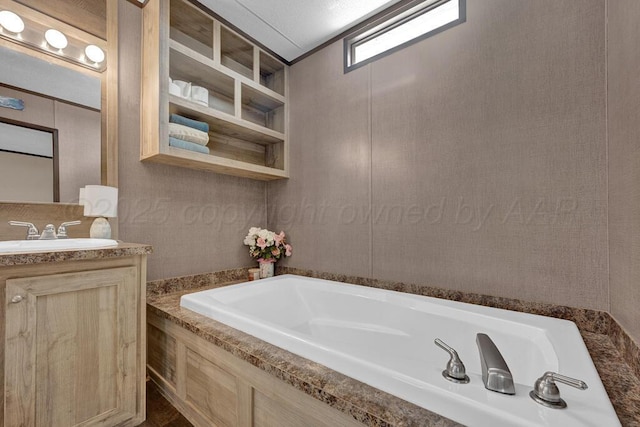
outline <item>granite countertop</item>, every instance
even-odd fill
[[[149,311],[173,322],[319,400],[350,415],[367,426],[456,426],[460,424],[344,375],[202,315],[180,307],[180,297],[186,293],[233,284],[243,280],[232,274],[226,274],[214,280],[203,279],[193,280],[188,278],[165,281],[161,286],[150,283],[147,302]],[[640,382],[613,343],[609,336],[603,333],[580,331],[614,407],[623,426],[640,426]],[[180,290],[183,284],[190,289]]]
[[[118,247],[87,249],[78,249],[62,250],[40,251],[0,254],[0,266],[14,266],[30,264],[85,260],[104,258],[111,258],[138,255],[144,255],[152,253],[152,246],[141,244],[126,243],[118,241]]]

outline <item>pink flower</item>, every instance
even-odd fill
[[[280,251],[278,248],[272,248],[271,252],[274,257],[279,257],[281,252]]]
[[[274,239],[277,245],[279,245],[283,242],[285,238],[285,234],[284,231],[281,231],[280,234],[274,236]]]
[[[287,244],[285,246],[285,256],[287,256],[287,257],[292,255],[292,249],[291,245]]]
[[[259,237],[256,242],[256,245],[262,249],[265,249],[267,245],[267,244],[266,240],[261,237]]]

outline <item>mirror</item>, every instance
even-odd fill
[[[59,198],[61,202],[77,203],[79,188],[87,184],[101,184],[117,187],[117,85],[118,30],[117,19],[120,7],[118,1],[90,0],[79,2],[40,0],[0,0],[3,9],[16,15],[11,21],[4,21],[5,28],[0,28],[0,95],[10,99],[0,98],[0,121],[31,128],[55,129],[58,137],[58,149],[53,155],[58,164]]]
[[[77,203],[79,188],[89,184],[101,184],[101,79],[98,74],[92,75],[55,64],[0,45],[0,135],[0,163],[11,164],[12,168],[2,168],[2,182],[13,183],[0,193],[0,201],[25,202],[50,202]]]

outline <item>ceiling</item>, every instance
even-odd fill
[[[202,4],[286,60],[292,61],[348,29],[401,0],[197,0]]]

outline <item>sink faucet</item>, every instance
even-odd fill
[[[480,356],[482,372],[482,377],[485,387],[489,390],[500,393],[514,395],[515,389],[512,375],[502,355],[494,343],[488,335],[479,332],[476,337],[476,341]]]
[[[27,233],[26,240],[38,240],[40,237],[39,232],[37,228],[34,224],[29,222],[15,221],[9,221],[9,225],[16,226],[20,226],[27,227]]]
[[[56,233],[55,228],[53,224],[47,224],[40,235],[37,227],[33,223],[18,221],[9,221],[9,224],[15,226],[23,226],[28,228],[27,233],[26,240],[45,240],[64,239],[68,238],[66,227],[81,224],[81,221],[74,221],[64,222],[59,226],[57,234]]]
[[[57,234],[57,239],[67,239],[68,237],[67,230],[66,228],[70,226],[79,225],[81,224],[81,221],[77,220],[73,221],[64,222],[58,227]]]

